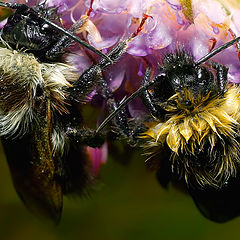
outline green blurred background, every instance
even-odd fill
[[[145,239],[182,240],[193,239],[197,240],[228,239],[238,239],[238,235],[240,231],[240,217],[224,224],[216,224],[202,217],[194,205],[191,198],[171,188],[168,190],[163,190],[157,183],[153,173],[147,171],[144,166],[144,160],[137,152],[132,162],[128,166],[124,166],[110,159],[106,165],[102,167],[101,178],[101,182],[97,190],[91,194],[91,197],[82,199],[64,199],[64,206],[62,220],[59,226],[55,226],[52,222],[38,220],[26,210],[16,194],[12,184],[5,158],[1,153],[0,166],[0,240],[28,240],[32,239],[39,240],[73,239],[94,240],[138,240]]]

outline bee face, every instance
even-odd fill
[[[184,52],[177,52],[174,54],[168,54],[163,61],[165,72],[168,78],[169,84],[171,85],[175,92],[181,92],[183,96],[189,93],[196,99],[201,95],[202,97],[208,94],[210,91],[213,92],[215,86],[215,90],[218,90],[216,85],[217,83],[214,76],[216,71],[210,66],[204,65],[199,66],[195,66],[195,64],[192,56],[183,51]]]

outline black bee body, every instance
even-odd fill
[[[203,188],[198,188],[188,187],[188,191],[192,197],[196,205],[202,214],[207,218],[215,222],[223,223],[233,219],[240,215],[240,210],[239,203],[240,199],[238,193],[240,185],[240,177],[238,172],[235,177],[230,177],[228,181],[220,188],[210,187],[212,186],[206,186]]]

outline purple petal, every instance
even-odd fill
[[[94,2],[94,9],[97,10],[102,13],[114,14],[118,14],[122,13],[122,12],[127,10],[128,2],[129,4],[130,0],[123,0],[125,1],[119,0],[100,0],[102,1],[98,1]]]
[[[164,48],[170,44],[171,44],[172,40],[172,36],[170,28],[164,23],[162,22],[160,18],[154,17],[155,23],[155,27],[152,28],[152,31],[149,32],[146,37],[146,43],[149,48],[158,49]],[[151,24],[148,24],[146,28],[147,29],[149,29],[149,25]]]
[[[101,15],[100,17],[96,16],[97,17],[93,20],[98,23],[97,25],[98,31],[99,31],[102,38],[102,42],[96,42],[95,39],[91,38],[91,36],[88,37],[88,39],[94,47],[101,49],[104,48],[108,48],[116,44],[125,33],[126,31],[126,26],[128,21],[129,15],[127,14],[120,14],[118,15]]]
[[[232,20],[233,20],[231,26],[230,26],[231,28],[238,37],[240,34],[240,10],[236,9],[233,11]]]
[[[77,53],[79,54],[68,54],[66,57],[66,62],[71,65],[75,66],[79,73],[80,74],[82,73],[91,66],[91,63],[88,57],[81,52]]]
[[[151,6],[152,2],[154,2],[154,0],[139,0],[137,1],[131,1],[131,4],[129,4],[128,11],[134,18],[140,18],[142,17],[144,13],[146,13],[148,8]]]
[[[140,36],[135,37],[132,42],[129,43],[129,46],[127,52],[128,53],[132,55],[139,56],[145,56],[152,53],[152,51],[146,44],[146,40],[144,35],[140,35]]]
[[[217,24],[223,23],[225,20],[227,16],[226,10],[223,7],[218,1],[212,0],[206,0],[202,1],[197,1],[194,5],[194,1],[193,4],[193,6],[195,14],[196,15],[200,13],[204,14],[206,16],[212,21]]]

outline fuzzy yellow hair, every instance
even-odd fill
[[[240,109],[240,89],[235,86],[230,86],[226,91],[224,96],[214,95],[210,92],[205,96],[193,96],[192,92],[186,89],[182,92],[174,95],[165,103],[161,106],[166,110],[166,121],[162,122],[157,120],[147,125],[149,128],[142,136],[150,139],[150,146],[157,146],[162,147],[166,145],[171,149],[172,153],[170,159],[173,171],[177,168],[188,183],[190,178],[194,178],[200,185],[210,185],[220,187],[228,180],[229,176],[234,176],[240,162],[239,155],[239,145],[238,141],[239,135]],[[171,102],[175,102],[175,104],[168,104]],[[185,103],[191,103],[190,106]]]

